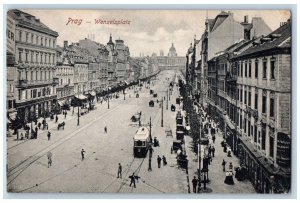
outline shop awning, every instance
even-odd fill
[[[80,95],[74,95],[75,97],[76,98],[80,100],[84,100],[88,98],[82,94],[78,94]]]
[[[94,91],[88,93],[92,96],[96,96],[96,92]]]
[[[62,106],[65,104],[65,100],[60,100],[62,101],[58,101],[58,103],[61,107]]]

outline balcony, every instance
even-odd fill
[[[58,85],[59,83],[59,78],[53,78],[53,85]]]
[[[19,80],[19,83],[17,87],[20,88],[26,88],[28,84],[28,81],[26,80]]]

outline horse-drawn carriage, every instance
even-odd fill
[[[154,101],[152,99],[149,103],[149,107],[154,107]]]
[[[171,107],[171,111],[174,111],[172,112],[176,111],[176,109],[175,105],[172,104]]]
[[[136,122],[140,120],[140,113],[137,113],[131,117],[131,120],[132,122]]]

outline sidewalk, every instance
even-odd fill
[[[224,183],[225,177],[225,172],[223,172],[222,164],[223,158],[227,162],[225,171],[227,170],[230,162],[233,164],[233,168],[238,167],[240,164],[239,160],[232,152],[232,157],[227,157],[227,153],[223,152],[223,148],[221,145],[222,139],[222,133],[219,129],[216,135],[216,139],[214,144],[212,140],[211,134],[209,134],[209,144],[215,147],[215,156],[208,167],[209,168],[208,177],[210,181],[205,187],[212,189],[212,193],[232,193],[237,194],[241,193],[246,194],[256,193],[255,190],[250,181],[247,180],[243,181],[239,181],[234,177],[234,185],[228,185]],[[188,136],[185,137],[186,143],[186,147],[187,151],[186,152],[188,156],[189,162],[189,175],[191,191],[192,193],[192,185],[191,181],[195,175],[198,180],[197,168],[198,169],[197,155],[192,150],[192,138]],[[203,183],[201,185],[203,188]],[[203,167],[202,163],[201,164]],[[235,170],[234,173],[235,175]]]

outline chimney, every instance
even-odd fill
[[[68,41],[64,41],[64,48],[66,49],[68,46]]]
[[[245,15],[244,18],[244,23],[248,23],[248,15]]]

